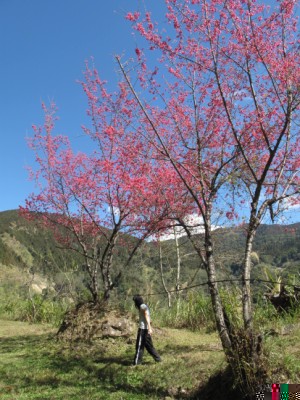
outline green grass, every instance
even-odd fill
[[[285,383],[285,382],[294,383],[300,383],[300,326],[299,322],[294,324],[292,330],[287,334],[275,336],[269,336],[266,340],[266,348],[269,354],[269,362],[272,367],[273,376],[276,382]]]
[[[135,343],[134,336],[128,340],[112,339],[99,340],[92,343],[68,343],[55,341],[55,330],[48,325],[37,325],[14,321],[0,320],[0,400],[99,400],[103,399],[122,400],[163,399],[167,397],[180,399],[184,398],[205,399],[216,398],[216,392],[207,397],[204,395],[214,382],[214,391],[224,384],[223,374],[226,366],[222,349],[216,333],[192,332],[188,330],[164,328],[156,330],[153,337],[154,343],[163,358],[163,362],[156,364],[145,351],[144,364],[136,367],[132,365]],[[289,317],[279,319],[282,326],[291,327],[286,334],[266,335],[265,340],[265,347],[268,352],[272,382],[288,383],[300,383],[300,331],[299,316],[295,315],[291,321]],[[189,397],[197,392],[196,397]]]
[[[91,399],[113,399],[118,400],[159,399],[182,392],[187,392],[198,387],[200,383],[207,382],[209,377],[224,366],[224,357],[217,335],[196,333],[183,330],[165,329],[156,332],[153,338],[155,344],[162,356],[164,362],[156,364],[146,352],[144,358],[145,364],[135,367],[131,365],[134,354],[134,337],[131,343],[127,343],[123,340],[100,340],[92,344],[77,343],[72,345],[55,341],[53,330],[37,325],[31,325],[18,322],[0,321],[0,350],[1,354],[0,373],[0,400],[31,400],[70,399],[74,400]]]

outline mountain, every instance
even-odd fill
[[[279,274],[286,279],[294,278],[300,280],[300,223],[289,225],[281,225],[277,224],[269,225],[261,225],[258,230],[254,241],[252,257],[253,268],[252,273],[253,278],[266,279],[265,269],[269,269],[275,273]],[[236,226],[238,227],[220,228],[213,231],[215,245],[214,250],[219,279],[227,279],[240,277],[243,257],[245,249],[246,232],[244,226]],[[179,238],[182,267],[183,281],[189,281],[190,277],[201,268],[199,258],[193,249],[192,245],[186,237]],[[162,241],[162,248],[168,261],[168,265],[176,266],[176,253],[174,240]],[[204,271],[200,269],[198,276],[200,282],[206,281],[206,275]],[[156,265],[158,262],[158,256],[156,255]]]
[[[76,253],[60,249],[58,244],[49,230],[38,227],[34,222],[28,221],[21,217],[17,210],[0,212],[0,287],[17,285],[17,290],[25,290],[29,283],[34,284],[39,288],[40,292],[46,288],[52,288],[61,294],[76,296],[80,292],[87,292],[84,276],[81,269],[82,261]],[[292,275],[299,278],[300,256],[300,223],[291,225],[262,225],[258,230],[253,249],[253,277],[261,277],[266,267],[279,271],[285,277]],[[123,293],[142,292],[153,293],[164,292],[161,280],[159,250],[157,243],[151,242],[145,244],[140,248],[129,267],[124,271],[118,290]],[[238,277],[240,273],[245,241],[245,232],[242,226],[231,228],[219,228],[214,231],[215,243],[216,261],[220,278]],[[187,286],[207,281],[205,272],[202,268],[200,261],[191,244],[186,237],[181,237],[179,241],[180,245],[179,249],[181,261],[180,283]],[[177,272],[177,254],[174,240],[168,240],[161,243],[163,270],[164,278],[169,289],[174,289]],[[113,273],[117,274],[121,267],[126,245],[119,249],[115,262]]]
[[[69,268],[71,263],[76,259],[76,255],[70,256],[68,252],[63,250],[58,250],[58,244],[49,230],[38,227],[34,222],[28,221],[19,215],[18,209],[8,211],[0,212],[0,264],[8,266],[14,266],[20,268],[20,270],[34,270],[39,272],[46,276],[51,276],[55,266],[59,266],[62,270]]]
[[[39,294],[45,289],[51,289],[61,296],[73,297],[74,301],[82,300],[78,295],[86,299],[89,295],[88,286],[89,280],[82,269],[83,261],[80,255],[67,249],[63,250],[49,229],[38,226],[35,222],[24,219],[17,210],[0,212],[0,291],[11,292],[26,292],[34,287]],[[156,274],[153,268],[149,267],[144,258],[148,256],[147,250],[143,248],[123,273],[118,289],[119,292],[127,292],[128,290],[136,292],[147,286],[147,291],[157,281],[153,278]],[[123,235],[122,240],[131,245],[116,246],[112,272],[112,276],[117,276],[127,257],[127,247],[132,247],[133,238],[127,235]],[[148,288],[148,279],[151,284]]]

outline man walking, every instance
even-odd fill
[[[134,359],[134,366],[142,363],[144,349],[145,347],[149,354],[153,357],[156,362],[160,362],[161,359],[158,353],[154,347],[151,336],[152,332],[149,307],[145,304],[143,298],[139,295],[135,295],[133,298],[136,307],[139,311],[139,327],[137,335],[136,346],[136,351]]]

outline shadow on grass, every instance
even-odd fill
[[[161,398],[165,397],[167,393],[166,389],[156,387],[147,379],[142,378],[140,367],[145,373],[145,366],[151,365],[155,362],[145,361],[142,366],[133,366],[132,357],[117,356],[111,357],[102,356],[94,359],[93,361],[95,364],[91,367],[88,363],[85,367],[89,372],[94,374],[100,382],[105,382],[114,387],[115,391],[119,390],[134,394],[153,395],[159,396]],[[138,379],[133,383],[130,382],[130,377],[131,375],[133,380]]]
[[[223,350],[219,347],[215,346],[211,346],[206,344],[192,345],[194,346],[187,345],[167,344],[164,349],[166,353],[170,351],[172,351],[178,353],[194,353],[195,351],[210,352],[223,352]]]
[[[128,366],[126,367],[132,366],[133,363],[132,358],[118,357],[108,357],[102,356],[94,359],[94,362],[100,364],[100,363],[111,364],[118,364],[124,366]]]
[[[35,335],[27,336],[23,335],[25,336],[6,337],[0,337],[0,352],[3,353],[8,352],[12,352],[14,353],[20,351],[20,349],[24,347],[24,345],[28,346],[29,345],[36,345],[40,343],[44,343],[47,338],[52,341],[52,337],[48,335],[38,335],[40,336]]]
[[[88,373],[88,374],[91,379],[91,386],[95,385],[95,379],[101,387],[109,388],[113,387],[115,391],[121,390],[127,393],[146,395],[154,395],[162,397],[166,396],[167,392],[162,388],[158,388],[147,381],[138,381],[134,383],[130,383],[128,380],[128,372],[137,367],[132,366],[132,359],[126,358],[122,356],[96,358],[91,360],[85,358],[77,359],[72,358],[67,360],[61,356],[52,361],[52,365],[55,371],[60,371],[67,373],[73,369],[78,368]],[[66,384],[65,379],[63,384]]]
[[[69,346],[55,341],[54,335],[45,334],[38,336],[22,336],[6,338],[0,338],[0,353],[9,353],[13,359],[19,360],[16,366],[18,377],[18,386],[22,388],[35,388],[41,386],[62,387],[92,388],[95,392],[103,389],[108,391],[113,388],[114,392],[121,391],[134,395],[162,397],[169,396],[168,389],[155,385],[148,376],[148,368],[155,362],[147,360],[144,365],[136,367],[132,366],[132,356],[124,354],[108,356],[103,349],[85,344],[78,343]],[[213,376],[203,385],[196,390],[183,396],[173,397],[179,399],[202,400],[220,399],[229,400],[242,400],[242,396],[232,389],[233,383],[229,372],[226,370]],[[163,350],[167,353],[173,351],[177,353],[187,353],[197,351],[208,351],[215,352],[220,350],[203,344],[194,346],[169,344]],[[3,385],[12,385],[14,375],[4,375]],[[44,370],[48,372],[42,376],[39,371]],[[31,368],[30,374],[27,372]]]
[[[189,400],[210,400],[214,399],[231,400],[243,400],[243,395],[236,389],[234,389],[234,385],[233,378],[228,367],[223,371],[219,372],[212,376],[210,378],[205,385],[203,385],[197,389],[194,393],[189,396]]]
[[[2,368],[2,372],[0,379],[7,387],[11,385],[20,389],[26,389],[44,386],[57,387],[81,387],[83,384],[85,389],[89,387],[94,390],[108,389],[113,387],[115,391],[121,390],[127,393],[164,397],[167,392],[162,388],[158,388],[146,379],[142,379],[139,369],[135,372],[132,363],[132,357],[122,355],[118,356],[106,356],[97,350],[93,353],[88,353],[83,350],[87,347],[84,343],[82,349],[77,352],[72,346],[65,348],[60,343],[56,342],[53,336],[45,335],[38,336],[22,336],[6,338],[0,338],[0,354],[7,354],[7,359],[18,360],[17,364],[9,370],[5,371],[5,364]],[[17,373],[19,382],[13,382]],[[77,349],[81,348],[80,344],[76,344]],[[46,371],[45,375],[41,374],[42,370]]]

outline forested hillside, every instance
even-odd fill
[[[81,258],[77,253],[66,250],[56,241],[49,230],[40,228],[34,223],[23,219],[16,210],[0,212],[0,240],[1,288],[13,285],[18,285],[19,290],[33,283],[40,286],[40,290],[50,287],[61,295],[74,297],[77,302],[77,294],[88,295],[85,286],[85,277],[81,269]],[[178,259],[174,240],[169,240],[161,243],[161,261],[159,255],[159,247],[157,243],[151,242],[145,242],[133,259],[129,267],[123,272],[117,292],[121,296],[137,292],[156,293],[164,293],[161,277],[161,269],[168,290],[174,290],[177,273]],[[283,277],[294,276],[297,281],[299,277],[300,257],[300,223],[292,225],[262,225],[259,229],[254,245],[254,250],[252,258],[254,266],[253,276],[257,278],[264,277],[264,268],[279,272]],[[220,279],[237,278],[239,275],[245,236],[243,227],[218,229],[214,233],[216,240],[216,257]],[[185,236],[179,239],[180,270],[179,287],[185,287],[198,284],[206,281],[205,273],[191,244]],[[118,250],[114,265],[114,274],[118,273],[127,250],[126,245],[122,245]]]
[[[69,249],[65,249],[63,244],[59,243],[54,237],[51,231],[45,228],[42,228],[35,223],[24,219],[17,210],[11,210],[0,213],[0,260],[1,270],[0,275],[2,292],[18,285],[12,292],[16,291],[22,293],[27,291],[33,286],[36,293],[41,293],[50,288],[57,296],[71,298],[75,303],[79,301],[88,299],[89,294],[87,288],[88,280],[82,269],[82,258],[80,254]],[[114,273],[118,274],[122,259],[125,257],[126,250],[126,246],[118,247],[114,265]],[[127,280],[132,281],[132,277],[133,269],[129,267],[123,275],[121,288]],[[140,268],[135,277],[135,283],[140,284],[142,274]],[[134,240],[128,236],[128,242]],[[142,270],[146,267],[141,264]]]

